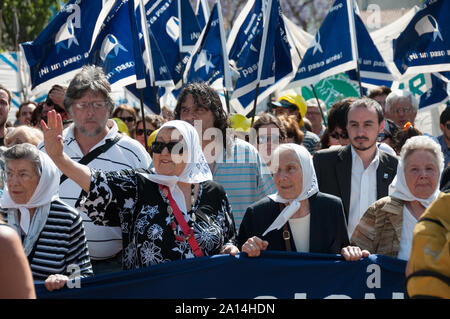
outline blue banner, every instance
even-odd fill
[[[450,71],[450,1],[444,0],[435,0],[433,1],[427,1],[411,20],[408,25],[398,38],[393,40],[393,57],[395,66],[401,75],[406,74],[424,73],[446,71]]]
[[[167,298],[174,299],[207,298],[244,298],[315,299],[331,298],[340,299],[406,299],[405,282],[405,272],[406,262],[386,256],[373,255],[355,262],[347,262],[339,255],[313,254],[267,251],[257,258],[250,258],[243,254],[239,254],[235,257],[224,255],[197,258],[180,261],[175,261],[135,270],[95,276],[81,280],[77,289],[74,282],[69,283],[75,288],[70,289],[66,287],[58,291],[48,292],[42,283],[36,285],[37,298],[81,298],[85,299],[130,298]]]
[[[353,9],[349,3],[349,0],[336,0],[330,10],[316,34],[311,44],[305,54],[289,87],[296,87],[314,84],[327,77],[332,75],[354,69],[356,69],[356,55],[355,30],[352,22],[353,18]]]
[[[420,96],[419,107],[419,111],[429,107],[440,106],[445,103],[449,98],[447,90],[447,82],[435,75],[431,73],[431,79],[432,85],[425,93]]]
[[[29,69],[32,89],[36,91],[50,87],[54,84],[60,84],[71,79],[76,72],[85,64],[92,44],[100,27],[114,2],[115,1],[70,0],[60,11],[56,17],[52,20],[33,42],[27,42],[21,44],[25,59]]]
[[[193,48],[200,36],[202,29],[199,25],[197,18],[193,10],[189,0],[179,0],[179,12],[181,31],[181,52],[190,52]]]

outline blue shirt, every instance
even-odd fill
[[[441,147],[443,155],[444,155],[444,163],[445,161],[444,168],[445,166],[446,168],[450,161],[450,150],[447,146],[445,142],[443,134],[437,138]]]

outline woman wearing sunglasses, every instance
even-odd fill
[[[163,117],[159,115],[153,114],[146,114],[145,117],[145,132],[144,129],[144,125],[143,120],[142,118],[137,121],[136,128],[136,140],[138,140],[145,148],[145,140],[148,139],[152,132],[160,128],[164,121]]]
[[[62,129],[61,119],[52,111],[48,118],[48,126],[42,122],[47,152],[62,172],[81,186],[86,193],[81,196],[78,209],[84,211],[98,225],[121,226],[123,239],[123,269],[133,269],[176,260],[225,253],[234,255],[239,251],[235,245],[235,226],[229,203],[223,187],[212,181],[212,175],[201,148],[197,131],[189,123],[182,121],[171,121],[164,124],[160,129],[152,145],[154,169],[148,170],[124,170],[116,172],[106,172],[94,170],[71,160],[64,153],[61,139]],[[116,210],[106,208],[116,207]]]
[[[132,106],[125,104],[121,104],[113,111],[112,118],[118,118],[122,120],[126,125],[128,129],[129,136],[132,138],[136,138],[136,122],[137,114],[135,110]]]

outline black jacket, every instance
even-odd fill
[[[335,196],[319,192],[309,198],[310,208],[310,253],[316,253],[339,254],[341,249],[349,244],[346,223],[341,200]],[[282,235],[283,229],[273,230],[264,236],[261,236],[281,212],[279,203],[275,202],[268,197],[265,197],[248,208],[241,223],[238,236],[238,248],[240,249],[247,239],[251,237],[256,236],[269,242],[267,250],[276,250],[285,251],[285,243]],[[290,243],[293,251],[296,251],[294,240],[291,235]]]

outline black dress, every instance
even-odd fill
[[[123,269],[133,269],[171,261],[195,257],[187,241],[178,241],[170,225],[171,219],[167,211],[168,206],[159,188],[158,184],[145,178],[143,174],[151,174],[148,170],[123,170],[116,172],[107,172],[92,170],[92,176],[89,194],[83,192],[77,205],[79,209],[87,214],[95,224],[109,226],[121,226],[123,245]],[[222,186],[212,181],[206,181],[199,184],[199,188],[197,200],[191,212],[183,215],[188,224],[194,231],[194,235],[204,255],[208,256],[218,254],[224,244],[235,244],[235,225],[228,199]],[[183,234],[177,225],[177,234]]]
[[[310,253],[316,253],[339,254],[341,249],[349,244],[347,229],[342,202],[338,197],[319,192],[309,198],[310,208]],[[248,208],[245,214],[239,230],[238,243],[239,250],[247,239],[256,236],[269,242],[267,250],[286,250],[282,233],[283,229],[269,231],[264,237],[262,235],[278,216],[281,212],[279,204],[268,197],[265,197]],[[293,252],[296,251],[295,245],[292,235],[290,241]],[[291,231],[288,223],[289,232]]]

